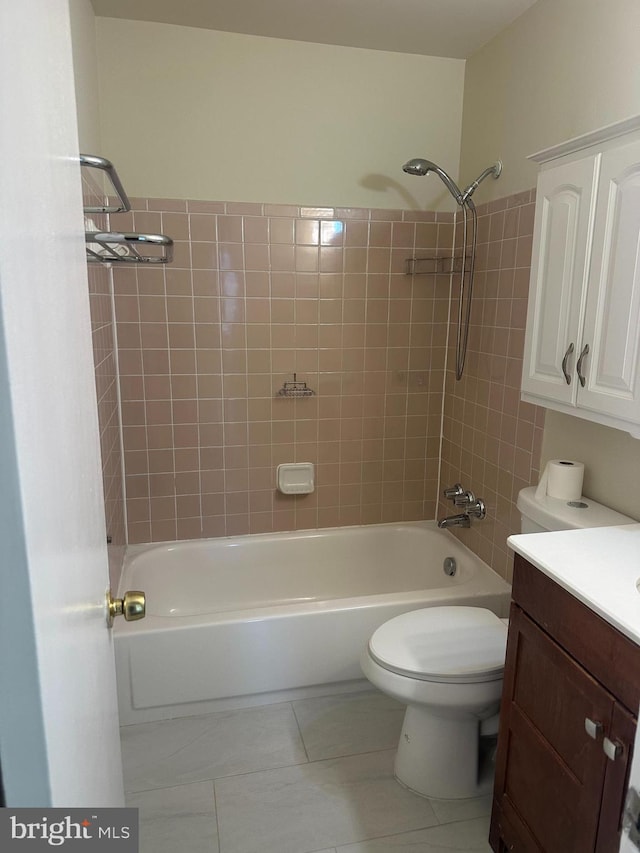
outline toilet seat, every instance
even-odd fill
[[[449,683],[472,683],[498,680],[503,677],[506,646],[507,628],[497,616],[487,609],[465,606],[443,606],[412,611],[393,618],[382,625],[374,632],[369,642],[369,653],[374,661],[389,671],[418,680]]]

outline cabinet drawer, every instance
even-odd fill
[[[635,715],[640,704],[640,648],[539,570],[516,553],[512,598],[529,616],[576,660],[580,663],[627,708]]]

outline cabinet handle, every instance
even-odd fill
[[[585,377],[582,372],[582,367],[583,361],[586,356],[589,352],[589,346],[590,345],[586,344],[583,349],[578,359],[576,368],[580,383],[581,387],[585,386],[586,381]]]
[[[603,742],[603,750],[608,758],[612,761],[614,761],[621,756],[624,750],[622,744],[617,741],[611,741],[608,737],[604,737]]]
[[[569,357],[574,351],[574,346],[573,342],[571,342],[563,358],[561,368],[567,385],[571,385],[571,377],[567,369],[567,362]]]
[[[592,739],[597,740],[601,735],[603,731],[603,727],[602,723],[598,721],[594,721],[589,718],[585,718],[585,731]]]

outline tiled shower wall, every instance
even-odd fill
[[[470,530],[455,529],[456,535],[502,576],[511,579],[513,556],[507,549],[506,537],[520,530],[520,517],[515,503],[519,490],[538,481],[545,410],[520,401],[520,388],[531,258],[535,200],[535,190],[511,196],[478,208],[478,250],[468,350],[464,375],[460,382],[455,379],[455,330],[452,326],[447,366],[442,458],[442,485],[447,486],[459,481],[487,504],[487,519],[473,523]],[[438,511],[440,515],[448,515],[458,511],[440,496]],[[452,318],[458,314],[456,302],[452,308]],[[456,243],[460,243],[459,228],[456,233]]]
[[[176,240],[174,262],[167,268],[118,265],[113,268],[121,385],[129,539],[131,543],[434,517],[439,463],[449,289],[448,276],[405,276],[405,259],[416,254],[450,254],[453,237],[452,215],[384,210],[313,208],[138,198],[131,213],[112,217],[111,228],[168,234]],[[316,492],[307,496],[283,496],[274,489],[277,464],[307,460],[316,464]],[[278,391],[295,373],[316,395],[297,400],[278,397]]]

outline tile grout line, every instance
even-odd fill
[[[192,779],[186,782],[142,789],[126,791],[126,794],[135,794],[180,787],[187,785],[209,782],[219,782],[228,779],[234,779],[245,776],[251,776],[256,774],[282,770],[310,765],[317,765],[327,762],[337,761],[388,752],[392,752],[396,748],[389,748],[378,750],[371,750],[343,755],[314,759],[288,764],[280,764],[269,767],[260,768],[253,770],[249,770],[201,779]]]
[[[309,755],[302,731],[301,725],[295,710],[294,701],[290,701],[289,704],[291,708],[297,728],[307,761],[307,763],[312,763]]]
[[[212,791],[213,797],[213,806],[216,825],[217,843],[217,847],[218,853],[221,853],[221,836],[220,825],[218,817],[218,812],[216,791],[215,786],[215,780],[211,780]]]

